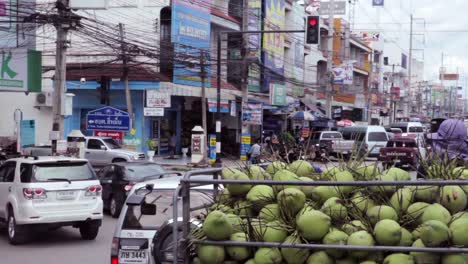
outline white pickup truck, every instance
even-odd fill
[[[99,137],[85,137],[86,141],[85,148],[85,158],[90,162],[92,166],[103,166],[112,163],[116,162],[120,162],[140,160],[145,160],[146,158],[145,153],[138,152],[131,150],[123,149],[116,141],[111,138]],[[39,147],[31,147],[24,150],[24,155],[37,156],[50,156],[52,153],[51,147],[49,146]]]
[[[354,148],[355,140],[344,140],[341,133],[337,131],[319,131],[312,134],[311,140],[311,144],[319,148],[329,155],[338,156],[338,157],[342,156],[346,157],[352,154]]]

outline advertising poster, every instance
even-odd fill
[[[216,135],[214,134],[210,134],[209,137],[209,160],[211,164],[214,164],[216,161]]]
[[[286,105],[286,89],[285,85],[281,84],[274,83],[270,83],[270,104],[273,105],[282,106]]]
[[[334,66],[333,65],[332,70],[334,77],[334,84],[337,85],[352,85],[353,83],[353,68],[354,70],[353,63],[348,63],[343,64],[339,66]]]
[[[20,126],[21,136],[21,141],[20,139],[22,149],[33,146],[35,146],[35,120],[21,120]]]
[[[263,104],[261,103],[254,102],[250,102],[248,103],[243,105],[242,110],[242,121],[244,125],[262,125],[263,115]]]
[[[200,67],[201,49],[206,50],[208,55],[210,53],[211,17],[210,12],[211,0],[172,0],[172,27],[171,32],[175,55],[174,58],[174,72],[173,83],[200,87],[202,86],[200,74],[201,69]],[[210,87],[210,72],[207,68],[208,75],[205,83],[206,87]],[[210,58],[205,58],[208,62]]]
[[[9,91],[20,91],[41,92],[42,65],[42,53],[38,51],[28,50],[24,48],[19,48],[17,49],[1,49],[0,52],[1,63],[0,86],[0,90]]]
[[[285,38],[284,33],[264,33],[263,36],[263,57],[264,65],[268,68],[274,72],[279,74],[283,74],[284,70],[284,44]],[[265,0],[264,5],[264,30],[267,31],[276,30],[280,30],[284,29],[285,23],[285,4],[284,0]]]
[[[249,12],[248,13],[248,30],[252,31],[256,31],[261,30],[261,9],[262,5],[261,0],[249,0],[248,3]],[[248,79],[248,87],[249,91],[254,92],[260,92],[260,69],[258,65],[253,63],[249,66]],[[248,57],[259,60],[260,59],[261,43],[261,34],[249,34],[248,39],[249,50],[248,51]]]
[[[241,160],[243,161],[247,161],[247,155],[250,149],[251,145],[251,135],[249,134],[242,134],[241,139]]]

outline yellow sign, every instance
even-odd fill
[[[210,146],[212,146],[216,147],[216,138],[214,137],[210,137]]]
[[[251,136],[242,136],[242,144],[249,144],[250,146],[251,142]]]

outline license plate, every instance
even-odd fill
[[[60,200],[73,200],[75,197],[75,191],[60,191],[58,192],[57,193],[57,199]]]
[[[124,264],[138,264],[147,263],[147,252],[145,251],[134,251],[120,250],[119,255],[119,263]]]

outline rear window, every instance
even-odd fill
[[[165,172],[163,168],[160,166],[156,164],[144,164],[146,165],[125,166],[125,173],[126,177],[131,178],[142,178],[156,175],[161,174]]]
[[[377,141],[379,142],[386,141],[388,140],[386,132],[370,132],[368,135],[368,141]]]
[[[20,174],[21,182],[25,183],[34,182],[48,182],[61,180],[74,181],[93,180],[97,179],[91,168],[87,162],[68,162],[64,163],[60,162],[56,162],[52,163],[28,164],[22,164],[20,167]]]
[[[341,139],[342,137],[343,136],[339,133],[323,133],[322,135],[322,139]]]
[[[387,143],[387,147],[402,147],[413,148],[417,147],[415,142],[413,141],[390,141]]]
[[[423,133],[424,131],[423,127],[409,127],[409,131],[407,132],[412,133]]]
[[[400,129],[401,129],[402,133],[407,133],[408,131],[407,132],[407,127],[405,126],[394,126],[391,128]]]
[[[129,206],[124,219],[123,225],[123,229],[148,229],[152,230],[157,229],[169,220],[173,218],[173,198],[174,190],[168,190],[155,190],[146,196],[146,203],[153,204],[157,206],[155,215],[141,215],[141,206]],[[196,217],[207,212],[207,208],[213,203],[213,192],[211,191],[191,190],[190,197],[191,216]],[[179,198],[178,209],[180,218],[182,215],[182,207],[181,198]]]

